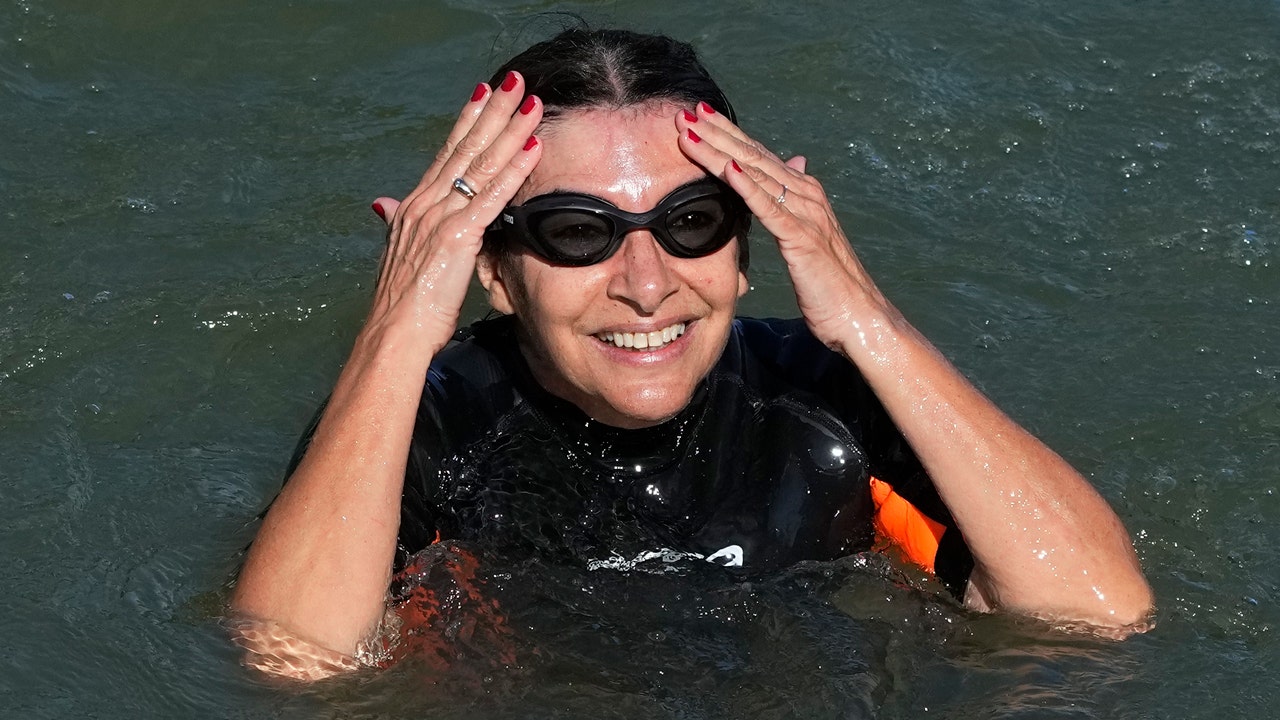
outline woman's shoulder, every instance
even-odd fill
[[[729,345],[726,349],[725,362],[749,372],[752,365],[758,365],[793,382],[806,384],[833,373],[858,375],[855,368],[838,354],[828,348],[812,334],[801,318],[763,318],[737,317],[734,321]]]
[[[518,350],[516,346],[514,324],[509,316],[499,316],[485,319],[458,329],[449,343],[434,358],[428,371],[428,382],[433,385],[448,384],[456,380],[464,381],[471,385],[486,386],[505,378],[512,373],[511,364]]]
[[[422,414],[450,415],[455,425],[461,418],[495,417],[519,402],[521,395],[521,363],[514,337],[514,326],[509,317],[482,320],[458,330],[450,343],[435,356],[428,370],[422,401]]]
[[[737,316],[734,320],[734,332],[750,336],[783,338],[812,337],[802,318],[759,318],[743,316]]]

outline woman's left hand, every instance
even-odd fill
[[[803,158],[783,160],[703,103],[694,114],[682,110],[676,117],[680,146],[687,156],[731,185],[778,243],[806,323],[817,338],[849,359],[860,371],[920,459],[976,559],[966,602],[978,609],[1003,608],[1047,618],[1092,624],[1120,635],[1144,628],[1153,600],[1122,523],[1092,486],[1062,459],[1002,413],[961,375],[882,295],[855,255],[819,182],[806,174]]]
[[[722,115],[700,102],[696,114],[682,113],[677,117],[681,146],[688,156],[724,180],[743,197],[749,208],[776,240],[791,277],[800,310],[812,333],[824,343],[848,355],[845,345],[857,323],[868,314],[895,314],[855,255],[835,215],[823,186],[806,172],[806,158],[798,156],[785,161],[748,135]]]

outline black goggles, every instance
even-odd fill
[[[572,193],[553,193],[536,197],[518,206],[507,206],[486,232],[487,239],[519,242],[544,259],[559,265],[586,266],[601,262],[617,251],[627,233],[640,229],[650,230],[661,247],[670,255],[681,258],[697,258],[712,254],[723,247],[734,237],[745,233],[749,214],[744,202],[728,185],[710,176],[685,185],[668,194],[650,212],[629,213],[595,196]]]

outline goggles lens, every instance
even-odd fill
[[[506,208],[488,232],[519,242],[546,260],[561,265],[584,266],[604,261],[619,248],[626,234],[637,229],[650,230],[664,250],[675,257],[694,258],[709,255],[726,245],[730,239],[744,231],[747,212],[744,203],[727,185],[710,177],[685,185],[669,194],[651,212],[630,213],[594,196],[569,193],[554,193],[533,198],[522,205]]]

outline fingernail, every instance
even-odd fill
[[[532,95],[528,95],[519,109],[520,114],[527,115],[532,112],[536,105],[536,97]]]
[[[476,102],[484,98],[487,92],[487,86],[483,83],[479,83],[476,87],[471,98],[471,102]]]
[[[687,110],[683,110],[683,116],[686,122],[692,123],[697,122],[697,116]]]
[[[742,169],[736,161],[737,160],[731,160],[731,164],[734,170],[739,173],[741,173],[744,171]]]
[[[701,138],[691,129],[687,129],[687,135],[690,140],[695,143],[701,143]]]
[[[385,221],[385,212],[381,204],[375,201],[371,206],[372,210],[382,219]]]
[[[698,104],[704,114],[711,115],[715,115],[716,111],[709,104],[703,101]]]
[[[516,74],[512,71],[509,71],[500,86],[501,90],[508,93],[514,89],[518,81]]]
[[[538,143],[536,136],[530,136],[523,147],[524,151],[529,151],[536,147]]]

